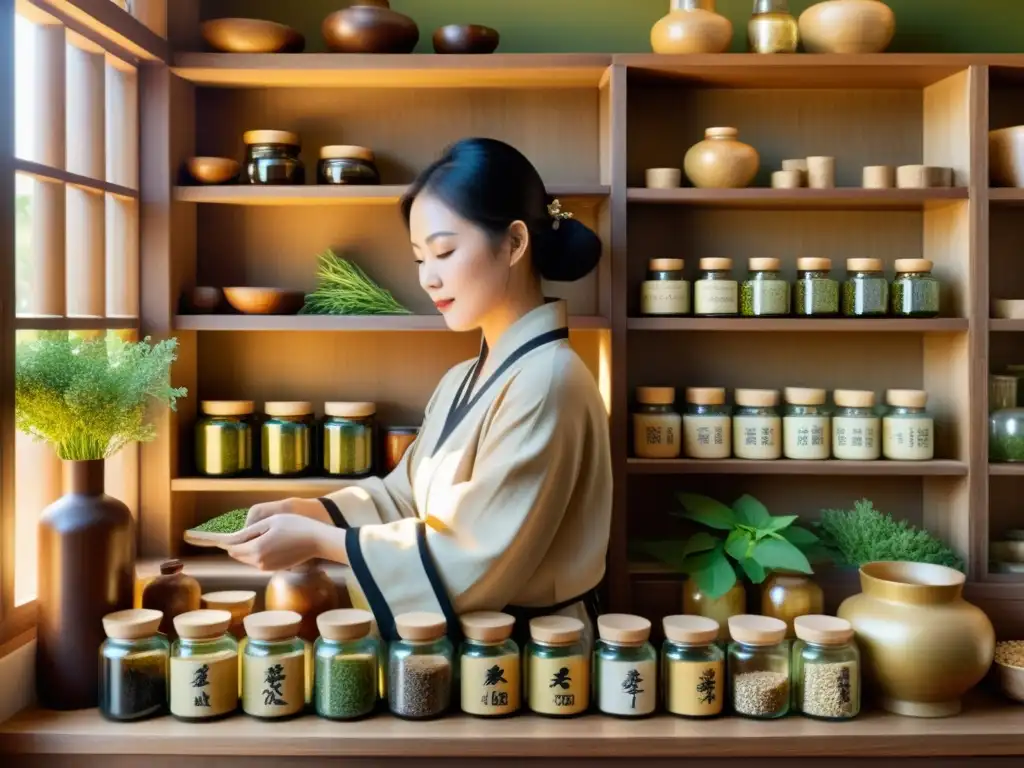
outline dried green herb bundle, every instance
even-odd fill
[[[242,508],[229,511],[211,519],[200,525],[191,529],[198,532],[219,533],[234,533],[243,529],[249,512],[249,508]]]
[[[353,263],[336,255],[331,249],[318,256],[317,276],[319,284],[316,290],[307,296],[301,314],[341,315],[406,315],[411,313],[394,298],[391,293],[377,284]]]

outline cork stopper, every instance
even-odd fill
[[[832,267],[832,262],[830,258],[807,257],[797,259],[797,267],[798,271],[830,271]]]
[[[705,134],[705,138],[732,139],[738,138],[739,130],[734,127],[711,127],[706,129]]]
[[[784,391],[785,401],[790,404],[797,405],[825,405],[827,396],[826,390],[813,388],[803,388],[787,387]]]
[[[515,623],[514,617],[500,612],[476,612],[464,615],[460,619],[463,633],[468,639],[486,643],[496,643],[505,641],[511,636]]]
[[[181,560],[173,559],[161,563],[160,568],[160,575],[173,575],[181,572],[184,568],[184,564]]]
[[[598,617],[597,622],[599,634],[602,640],[613,645],[638,646],[646,642],[650,635],[651,623],[647,618],[626,614],[606,614]]]
[[[243,621],[247,637],[254,640],[268,642],[278,642],[288,640],[297,636],[302,622],[302,617],[298,612],[283,610],[272,610],[254,613],[245,617]]]
[[[375,158],[372,150],[366,147],[351,145],[328,145],[322,147],[320,151],[320,159],[346,159],[361,160],[366,162],[373,163]]]
[[[316,621],[320,635],[326,639],[335,642],[343,642],[361,639],[367,636],[371,631],[373,616],[370,612],[357,609],[333,609],[318,615]]]
[[[671,387],[638,387],[636,391],[636,396],[638,403],[649,405],[670,405],[674,403],[675,399],[675,389]]]
[[[854,631],[850,622],[840,618],[823,615],[805,615],[795,618],[794,623],[794,630],[796,635],[800,640],[818,645],[842,645],[851,641],[854,635]]]
[[[732,259],[728,258],[702,258],[699,262],[700,269],[706,271],[731,271],[733,264]]]
[[[201,401],[201,409],[204,414],[212,416],[244,416],[251,415],[255,409],[254,401]]]
[[[875,393],[870,391],[844,390],[835,390],[833,394],[833,398],[836,405],[841,407],[860,408],[872,408],[875,404]]]
[[[726,400],[726,393],[724,388],[686,388],[686,402],[697,405],[723,405]]]
[[[147,609],[131,609],[111,613],[104,616],[102,622],[105,633],[110,639],[129,641],[152,637],[158,633],[160,623],[163,617],[163,612],[159,610]]]
[[[871,272],[883,270],[883,265],[881,259],[869,258],[852,258],[847,260],[846,267],[848,272]]]
[[[898,273],[909,273],[930,272],[934,266],[932,260],[922,259],[899,259],[895,261],[895,271]]]
[[[677,615],[663,618],[663,627],[666,638],[673,642],[686,645],[710,645],[716,641],[720,631],[720,624],[713,619],[705,617],[692,615]]]
[[[650,259],[648,267],[651,272],[662,272],[681,271],[684,269],[685,263],[683,259],[665,258],[667,259]]]
[[[371,402],[326,402],[324,408],[325,414],[330,417],[347,418],[364,418],[372,416],[376,413],[376,404]]]
[[[220,610],[198,610],[187,612],[174,617],[173,621],[175,629],[179,637],[189,640],[215,639],[226,633],[231,623],[232,617],[231,612]]]
[[[771,257],[755,257],[748,260],[748,268],[750,272],[765,271],[778,271],[782,268],[780,259]]]
[[[779,392],[775,390],[743,389],[737,389],[735,392],[735,400],[737,405],[747,407],[773,407],[777,405],[779,401]]]
[[[201,596],[201,603],[204,608],[211,610],[227,611],[232,615],[231,624],[241,623],[244,618],[252,612],[257,595],[255,591],[247,590],[239,590],[237,591],[222,591],[206,593]]]
[[[553,615],[535,618],[530,621],[530,633],[533,640],[539,643],[549,645],[568,645],[579,641],[582,636],[584,627],[582,622],[571,617],[557,616]]]
[[[787,628],[786,623],[778,619],[764,616],[752,615],[739,615],[728,618],[729,632],[735,641],[749,645],[774,645],[781,642],[785,639]]]
[[[438,639],[445,635],[447,627],[445,618],[440,614],[429,612],[410,612],[394,617],[398,634],[403,640],[414,641],[428,641]]]
[[[306,401],[296,401],[292,402],[277,401],[264,403],[264,411],[266,415],[273,417],[304,417],[313,414],[313,407],[311,403]]]
[[[927,392],[918,390],[901,390],[893,389],[886,392],[886,400],[887,404],[894,407],[915,408],[922,408],[926,407],[928,398]]]
[[[294,146],[298,146],[300,143],[299,135],[293,132],[276,130],[251,130],[243,133],[243,141],[245,145],[260,144],[281,144]]]

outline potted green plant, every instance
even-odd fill
[[[15,405],[17,428],[51,445],[63,462],[65,495],[43,511],[39,519],[38,551],[37,688],[41,705],[54,709],[79,709],[98,705],[97,656],[104,637],[102,618],[105,614],[132,607],[135,573],[135,526],[127,505],[104,494],[104,461],[129,443],[153,440],[156,430],[147,418],[151,406],[173,406],[186,391],[170,386],[170,367],[176,356],[176,340],[135,342],[73,339],[65,335],[47,334],[37,340],[20,344],[16,352]]]

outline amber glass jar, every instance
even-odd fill
[[[244,177],[250,184],[267,185],[280,185],[303,184],[305,180],[304,166],[300,157],[300,140],[298,135],[289,131],[267,130],[253,130],[244,133],[243,140],[246,146],[246,155],[244,169]]]
[[[160,564],[160,574],[145,586],[142,596],[142,608],[162,611],[163,616],[158,630],[172,639],[176,636],[173,625],[173,619],[180,614],[200,609],[201,605],[201,588],[197,580],[183,573],[184,563],[180,560],[170,560]]]
[[[419,427],[390,427],[385,430],[384,437],[384,451],[383,466],[385,475],[391,473],[401,462],[405,454],[416,440],[419,433]]]
[[[824,613],[824,598],[822,588],[808,575],[790,572],[775,572],[770,575],[762,585],[761,592],[761,615],[776,618],[786,623],[788,640],[794,637],[794,619],[803,615]]]
[[[375,185],[380,183],[380,176],[376,165],[373,151],[369,148],[357,146],[333,145],[321,147],[317,170],[317,180],[319,184],[338,185]]]

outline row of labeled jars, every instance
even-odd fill
[[[246,149],[245,165],[243,178],[246,183],[262,185],[304,184],[305,179],[305,167],[300,156],[301,144],[299,135],[293,132],[277,130],[255,130],[244,133],[243,138]],[[328,145],[320,149],[317,167],[317,183],[336,185],[373,185],[381,183],[373,151],[365,147],[346,145]]]
[[[259,465],[264,475],[282,477],[316,474],[345,478],[366,476],[374,470],[375,462],[376,404],[368,402],[328,402],[324,404],[325,419],[317,421],[311,402],[265,402],[263,416],[256,416],[254,401],[203,401],[200,406],[203,414],[196,426],[196,469],[201,475],[224,477],[253,474],[253,467]],[[393,470],[418,434],[418,427],[390,427],[385,429],[382,463],[384,474]],[[260,433],[257,462],[253,436],[254,430]]]
[[[862,461],[883,458],[901,461],[927,461],[934,457],[934,421],[926,410],[927,392],[916,390],[887,390],[885,416],[878,414],[874,391],[840,390],[833,391],[834,408],[828,406],[826,389],[790,388],[784,389],[785,409],[780,409],[780,391],[774,390],[736,389],[734,394],[735,408],[727,405],[724,388],[686,388],[686,409],[681,415],[675,407],[675,389],[670,387],[638,387],[636,393],[637,404],[633,416],[634,456],[647,459],[674,459],[683,456],[694,459],[726,459],[731,457],[750,460],[822,460],[831,459]]]
[[[302,617],[291,611],[266,611],[246,616],[244,649],[228,631],[232,614],[215,610],[191,611],[173,619],[178,638],[172,643],[157,630],[163,613],[142,608],[108,615],[103,622],[108,637],[100,651],[100,708],[105,717],[123,722],[169,713],[181,720],[197,722],[221,719],[240,710],[256,718],[273,720],[299,716],[310,706],[320,716],[335,720],[356,720],[376,712],[381,690],[392,714],[411,720],[444,716],[457,698],[464,713],[482,717],[504,717],[527,709],[541,716],[570,717],[594,710],[619,717],[644,717],[661,708],[672,714],[691,717],[712,717],[724,712],[727,698],[736,714],[761,719],[781,717],[793,709],[814,717],[845,720],[859,714],[860,667],[851,626],[843,620],[822,616],[802,616],[794,622],[798,639],[791,651],[784,622],[763,616],[736,616],[728,619],[732,640],[726,653],[717,642],[719,624],[700,616],[672,616],[662,620],[666,637],[660,657],[649,641],[651,622],[638,616],[615,614],[598,617],[599,640],[591,653],[584,640],[582,621],[552,615],[530,621],[530,640],[522,651],[513,639],[514,618],[502,613],[472,613],[460,619],[464,640],[456,654],[443,617],[429,612],[396,616],[398,639],[385,650],[374,634],[372,615],[360,610],[335,610],[320,614],[310,676],[305,646],[298,634]]]
[[[727,258],[702,258],[700,262],[700,274],[692,286],[683,276],[683,259],[655,259],[650,261],[647,276],[641,287],[641,314],[648,316],[672,317],[691,315],[713,317],[775,317],[792,315],[811,317],[845,316],[850,317],[872,317],[891,316],[924,318],[938,316],[940,307],[940,283],[932,274],[933,262],[923,259],[901,259],[895,261],[895,275],[890,285],[881,260],[872,258],[847,259],[846,278],[841,284],[831,276],[832,260],[825,258],[801,258],[797,260],[798,278],[792,285],[781,275],[781,261],[776,258],[749,258],[747,278],[739,283],[732,273],[733,261]]]

